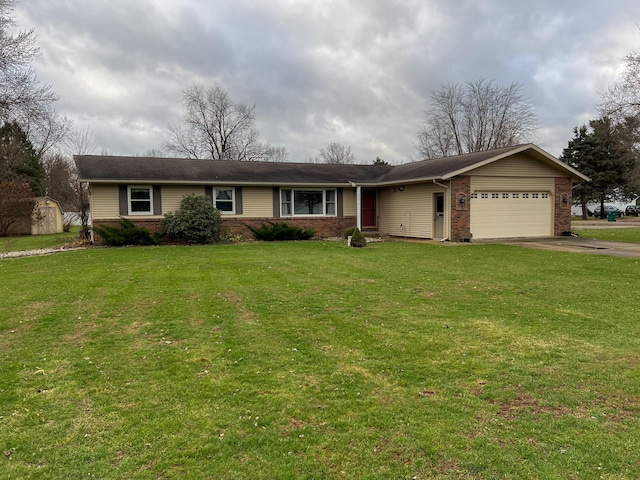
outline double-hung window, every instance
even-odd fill
[[[215,207],[222,213],[231,214],[235,213],[235,201],[234,194],[235,190],[232,186],[231,188],[213,188]]]
[[[337,196],[335,189],[280,189],[281,216],[336,216],[336,211]]]
[[[128,186],[128,215],[153,215],[153,187],[149,186]]]

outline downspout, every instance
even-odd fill
[[[448,241],[450,236],[451,220],[451,212],[450,210],[449,219],[450,219],[447,223],[448,229],[447,227],[447,232],[441,240],[440,239],[441,242]],[[449,187],[436,181],[434,178],[432,181],[433,183],[442,187],[446,190],[450,198],[450,193],[448,192],[449,188]],[[451,198],[449,204],[449,209],[451,209]]]
[[[349,182],[351,186],[356,188],[356,198],[357,220],[357,228],[362,232],[362,202],[361,198],[362,186],[356,186],[356,182]]]

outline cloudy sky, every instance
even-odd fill
[[[360,164],[368,163],[378,156],[393,163],[403,163],[413,152],[413,144],[431,93],[445,82],[464,82],[486,77],[504,86],[519,81],[537,111],[540,127],[533,141],[553,155],[559,155],[572,135],[572,128],[594,117],[598,93],[617,79],[625,55],[640,48],[640,1],[634,0],[152,0],[21,0],[13,14],[22,29],[35,28],[41,53],[33,65],[42,83],[50,83],[60,97],[56,110],[72,119],[76,127],[90,128],[97,142],[99,150],[118,155],[140,154],[162,147],[168,126],[180,123],[182,90],[193,82],[222,84],[236,101],[255,104],[256,122],[262,140],[288,149],[290,161],[306,161],[331,141],[351,146]]]

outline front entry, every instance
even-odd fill
[[[434,193],[433,205],[434,207],[433,234],[433,238],[439,240],[444,238],[444,197],[444,193]]]
[[[367,228],[371,229],[377,227],[376,214],[376,190],[368,190],[363,189],[362,192],[362,227],[363,229]]]

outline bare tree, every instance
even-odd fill
[[[40,159],[53,145],[59,145],[70,131],[71,123],[66,117],[59,116],[52,105],[58,98],[49,85],[42,85],[37,78],[30,64],[39,51],[34,30],[24,30],[14,34],[9,31],[16,26],[11,14],[16,4],[16,0],[0,0],[0,125],[15,122],[19,125],[26,134],[34,147],[36,155]]]
[[[626,65],[619,81],[605,91],[600,93],[601,100],[597,107],[602,116],[607,116],[616,121],[631,117],[640,118],[640,52],[631,52],[625,59]]]
[[[325,148],[321,148],[318,158],[318,163],[339,164],[355,164],[356,158],[352,151],[350,146],[346,146],[336,142],[332,142]]]
[[[69,159],[59,152],[45,154],[42,160],[45,175],[43,181],[44,190],[46,195],[58,201],[65,212],[72,212],[76,210],[78,206],[78,200],[76,190],[74,186],[77,176],[75,165]]]
[[[72,188],[74,189],[76,200],[76,210],[81,224],[81,228],[79,236],[81,239],[86,240],[90,238],[90,231],[89,226],[90,216],[89,189],[88,184],[79,181],[77,174],[77,170],[74,165],[72,172]],[[97,146],[91,130],[83,126],[82,128],[75,130],[67,137],[66,142],[67,148],[71,154],[84,155],[89,155],[93,153]]]
[[[425,118],[422,129],[418,134],[416,149],[419,158],[437,158],[494,149],[526,142],[536,129],[536,117],[533,107],[522,91],[522,85],[516,82],[511,83],[508,87],[500,87],[495,81],[483,78],[464,84],[446,84],[436,91],[432,92],[429,110],[425,112]]]
[[[169,151],[185,157],[198,158],[249,161],[269,159],[272,147],[261,143],[255,125],[255,106],[234,102],[226,91],[218,84],[208,87],[195,83],[183,92],[184,112],[184,126],[169,127],[170,140],[163,146]]]
[[[65,139],[66,150],[69,155],[89,155],[93,153],[97,147],[97,143],[93,135],[93,132],[88,128],[82,127],[79,129],[73,129]]]

